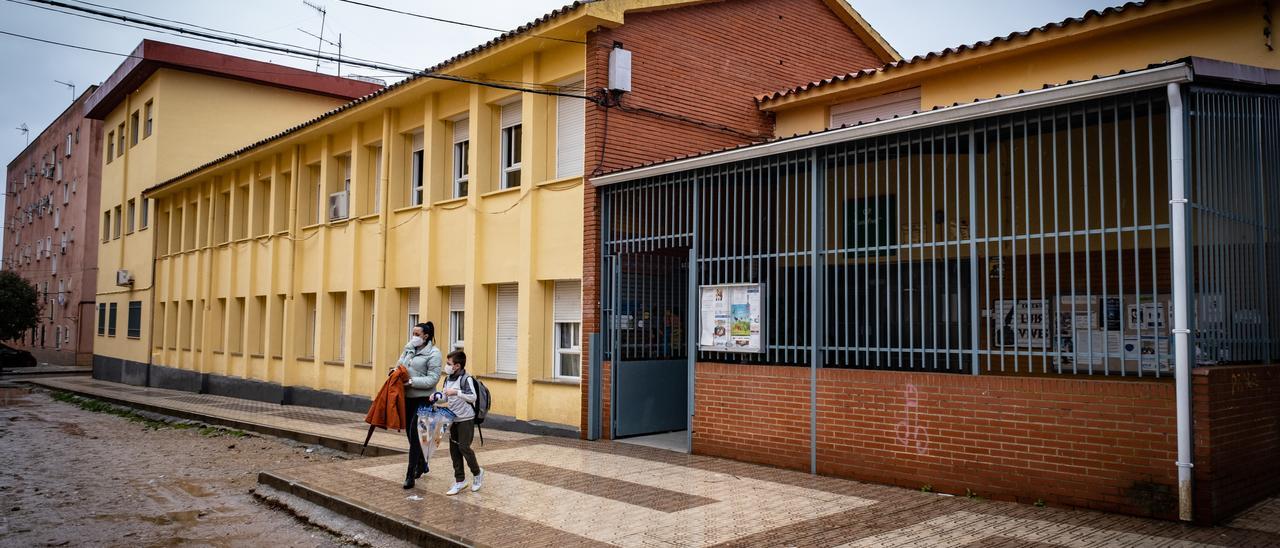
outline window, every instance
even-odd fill
[[[366,333],[367,337],[363,342],[362,363],[369,364],[374,363],[374,351],[377,332],[376,313],[376,304],[374,296],[374,291],[361,291],[362,308],[364,313],[367,318],[367,328]]]
[[[270,207],[271,199],[271,177],[258,180],[254,185],[253,191],[252,220],[253,225],[251,229],[251,234],[255,236],[262,236],[270,233],[271,228],[269,225],[270,219],[269,215],[271,211]]]
[[[586,134],[586,101],[572,97],[556,97],[556,178],[573,177],[582,174],[582,147]],[[569,87],[579,91],[582,86],[582,82],[573,82]]]
[[[117,304],[118,303],[109,303],[108,308],[107,336],[112,337],[116,336]]]
[[[130,146],[136,146],[139,140],[140,128],[140,116],[139,111],[134,111],[131,116],[129,121],[130,127]]]
[[[449,288],[449,325],[448,327],[450,350],[460,350],[465,348],[464,334],[465,322],[465,311],[464,306],[465,288],[460,286]]]
[[[145,105],[145,116],[144,139],[152,135],[153,129],[153,101],[147,101]]]
[[[140,338],[142,307],[142,301],[130,301],[128,309],[127,326],[127,337],[131,339],[136,339]]]
[[[464,118],[453,122],[454,135],[453,156],[453,162],[454,198],[467,197],[469,189],[469,136],[468,119]]]
[[[230,312],[230,330],[228,333],[228,351],[235,354],[243,353],[244,349],[243,340],[243,335],[245,327],[247,310],[245,297],[237,297],[232,302],[233,309]]]
[[[410,139],[410,148],[411,152],[410,163],[411,184],[410,187],[410,197],[409,201],[411,205],[422,205],[424,198],[423,194],[424,174],[424,133],[420,131],[413,134]]]
[[[148,218],[149,204],[150,200],[143,198],[141,202],[140,230],[146,229],[148,226]]]
[[[58,159],[56,163],[55,172],[55,180],[60,182],[63,178],[63,159]]]
[[[250,233],[249,222],[249,204],[250,188],[248,184],[244,184],[237,187],[231,207],[234,212],[234,233],[233,237],[237,240],[243,239],[248,237]]]
[[[98,303],[98,311],[97,334],[99,336],[105,336],[106,322],[106,303]]]
[[[555,281],[553,304],[554,339],[553,343],[555,370],[555,377],[580,378],[581,364],[581,283],[577,281]]]
[[[115,150],[115,131],[109,131],[106,141],[106,148],[105,163],[110,164],[113,160],[115,156],[114,150]]]
[[[270,313],[272,320],[270,328],[270,352],[273,357],[283,357],[283,339],[285,319],[285,311],[287,299],[287,295],[283,294],[277,294],[272,302]]]
[[[102,240],[104,243],[110,240],[111,215],[111,211],[110,210],[103,212]]]
[[[114,211],[113,239],[117,239],[121,236],[122,218],[122,206],[115,206]]]
[[[372,205],[372,208],[366,207],[366,213],[376,213],[380,212],[380,191],[382,183],[383,171],[382,146],[380,143],[367,148],[371,165],[371,172],[372,184],[364,187],[371,189],[372,193],[366,201]]]
[[[134,231],[135,221],[135,216],[136,204],[134,199],[130,199],[127,203],[127,212],[126,233],[131,233]]]
[[[70,193],[70,185],[67,183],[63,183],[63,203],[64,205],[69,203]]]
[[[123,156],[125,149],[125,141],[126,137],[125,132],[125,123],[121,122],[117,128],[117,146],[116,151],[117,157]]]
[[[255,297],[255,322],[251,328],[251,335],[253,338],[253,353],[260,356],[265,355],[266,351],[267,327],[267,309],[268,303],[266,295]]]
[[[73,137],[72,133],[68,133],[66,137],[65,146],[65,157],[69,157],[72,155],[73,141]]]
[[[346,348],[345,329],[347,318],[346,294],[342,292],[330,292],[330,298],[333,308],[333,335],[331,339],[334,343],[333,350],[331,356],[334,361],[344,361]]]
[[[322,191],[321,166],[317,163],[307,166],[308,185],[303,190],[313,207],[309,208],[309,213],[306,220],[307,225],[318,224],[323,218],[323,214],[326,201],[326,197]],[[302,203],[306,203],[305,199]]]
[[[227,308],[227,299],[223,298],[218,298],[215,305],[214,316],[211,321],[213,322],[216,332],[213,338],[214,352],[222,352],[225,348],[224,334]]]
[[[51,274],[56,275],[57,273],[58,255],[52,255],[51,262],[52,260],[51,267]]]
[[[317,301],[315,293],[305,293],[303,297],[304,314],[305,322],[302,326],[304,338],[304,346],[301,350],[302,357],[307,358],[314,358],[317,339]]]
[[[60,224],[60,209],[55,209],[53,217],[53,228],[55,229],[59,228]]]
[[[405,300],[406,317],[407,321],[406,337],[412,336],[412,331],[414,326],[420,323],[419,307],[420,297],[420,291],[417,287],[403,290],[405,294],[404,300]]]
[[[186,351],[191,349],[194,303],[192,300],[180,301],[177,329],[177,345],[179,349]]]
[[[521,103],[517,102],[505,105],[501,109],[500,121],[501,135],[501,158],[500,162],[501,174],[501,188],[506,189],[520,186],[522,144]]]
[[[497,285],[495,305],[496,315],[495,329],[496,333],[495,342],[495,372],[515,375],[518,370],[517,353],[518,327],[518,286],[514,284]]]

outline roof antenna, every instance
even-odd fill
[[[317,57],[316,64],[316,71],[319,72],[320,68],[320,62],[319,57],[322,45],[326,42],[323,37],[324,33],[325,23],[327,15],[327,11],[325,7],[312,2],[308,0],[303,0],[304,5],[308,6],[320,14],[322,18],[319,36],[309,33],[307,33],[319,39],[316,52]]]
[[[23,123],[15,129],[23,133],[26,143],[24,147],[29,145],[29,130],[28,126],[24,123]]]
[[[73,103],[76,97],[75,92],[76,87],[74,83],[70,82],[65,82],[57,80],[54,80],[55,82],[63,85],[69,87],[71,94]]]

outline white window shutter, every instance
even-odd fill
[[[556,177],[560,178],[583,175],[585,127],[585,100],[567,97],[557,97],[557,171]],[[572,90],[582,86],[581,82],[568,85]]]
[[[419,314],[420,302],[420,289],[416,288],[407,289],[407,314],[412,315]]]
[[[577,323],[581,321],[581,283],[577,281],[556,281],[555,286],[553,308],[553,322]]]
[[[496,303],[496,340],[495,357],[496,373],[516,374],[518,370],[517,363],[518,305],[518,286],[514,284],[498,285]]]
[[[521,123],[522,109],[522,104],[520,100],[501,106],[500,123],[500,127],[505,128]]]
[[[465,290],[463,286],[455,286],[450,288],[449,293],[449,309],[451,312],[456,311],[464,311],[464,302]]]
[[[424,133],[420,131],[413,134],[412,139],[412,151],[420,151],[424,150]]]
[[[830,128],[838,128],[844,126],[852,126],[862,123],[891,119],[896,116],[904,116],[920,110],[921,100],[919,87],[836,105],[831,107]]]
[[[468,140],[469,138],[469,119],[463,118],[453,122],[453,135],[455,143]]]

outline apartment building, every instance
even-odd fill
[[[206,388],[258,399],[364,409],[402,349],[413,323],[433,321],[440,348],[466,350],[470,372],[483,378],[493,393],[493,413],[525,420],[576,426],[581,408],[580,379],[586,359],[582,321],[593,302],[583,303],[582,278],[597,267],[584,259],[584,207],[595,210],[595,195],[583,186],[584,177],[602,168],[601,158],[630,165],[674,153],[748,141],[768,134],[772,120],[755,109],[753,95],[783,83],[851,64],[871,66],[896,58],[852,9],[840,1],[637,2],[576,2],[436,66],[421,75],[212,160],[144,192],[156,204],[155,318],[150,337],[153,382],[190,389]],[[746,48],[744,29],[755,29],[756,48]],[[610,66],[632,84],[607,81]]]
[[[96,313],[93,367],[96,378],[146,385],[152,357],[148,340],[152,314],[153,270],[157,223],[168,222],[142,194],[143,190],[173,176],[222,151],[285,128],[378,89],[377,85],[145,39],[108,79],[86,99],[84,117],[102,125],[103,140],[96,144],[101,178],[98,208],[92,212],[97,248]]]
[[[40,324],[13,345],[30,352],[40,362],[62,365],[91,365],[93,352],[94,297],[96,292],[97,222],[101,161],[99,121],[83,118],[85,104],[98,87],[90,86],[7,166],[4,247],[4,268],[16,272],[36,287],[40,297],[41,313]]]

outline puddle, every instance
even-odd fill
[[[215,493],[198,484],[192,482],[180,480],[172,482],[180,489],[194,497],[201,498],[213,496],[216,494]]]

